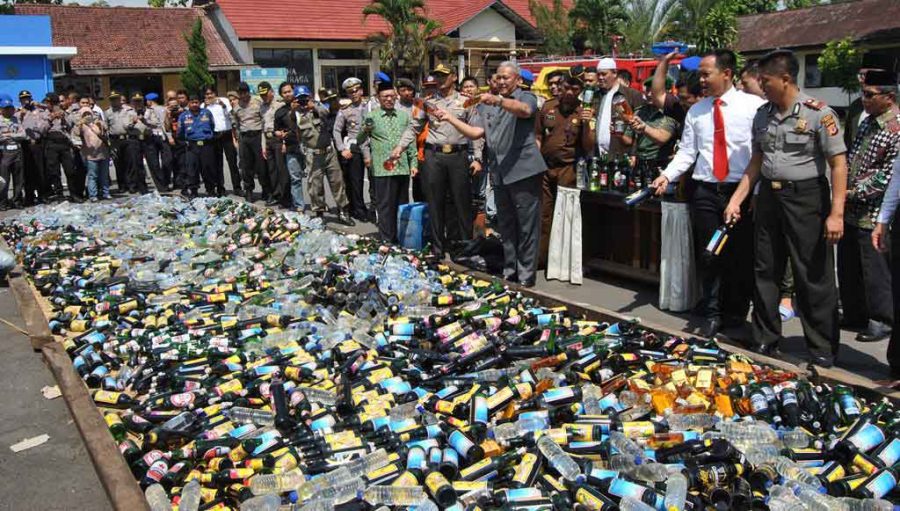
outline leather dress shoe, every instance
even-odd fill
[[[253,192],[251,191],[245,191],[244,196],[246,201],[252,203],[253,201]]]
[[[869,320],[867,328],[856,336],[856,340],[860,342],[877,342],[886,339],[890,336],[892,331],[891,327],[883,323],[877,321]]]
[[[834,366],[835,360],[833,356],[827,355],[818,355],[810,354],[808,360],[808,366],[816,366],[826,368],[830,368]]]
[[[273,196],[269,196],[265,202],[265,205],[268,207],[274,206],[278,204],[278,199]]]
[[[700,330],[700,336],[706,338],[711,339],[717,335],[721,329],[722,325],[720,319],[709,319]]]
[[[354,226],[355,223],[350,216],[346,211],[340,211],[338,214],[338,221],[342,224],[346,226]]]

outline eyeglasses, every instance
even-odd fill
[[[890,93],[882,91],[880,92],[863,91],[862,93],[862,97],[866,99],[871,99],[877,96],[888,94]]]

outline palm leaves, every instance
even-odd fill
[[[592,49],[597,53],[607,52],[611,46],[612,36],[620,34],[623,25],[628,19],[628,12],[621,0],[576,0],[574,5],[569,14],[575,38],[581,41],[583,46]]]
[[[630,0],[627,6],[629,14],[629,18],[622,27],[622,34],[624,38],[624,47],[626,51],[636,53],[649,53],[652,43],[666,38],[672,29],[672,18],[678,0]]]
[[[450,40],[440,32],[440,23],[426,16],[424,10],[425,5],[423,0],[374,0],[362,10],[364,19],[373,16],[382,18],[390,28],[386,31],[380,31],[369,35],[366,40],[377,49],[382,66],[390,69],[395,77],[402,71],[413,71],[418,79],[427,65],[428,55],[435,53],[449,53]]]

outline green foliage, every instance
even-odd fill
[[[199,92],[203,87],[215,85],[215,80],[208,70],[208,59],[206,47],[206,42],[202,32],[202,22],[200,18],[196,18],[191,33],[184,36],[188,44],[187,66],[180,75],[181,81],[185,89],[191,93]]]
[[[828,42],[817,62],[819,69],[824,77],[841,87],[848,95],[859,90],[859,84],[857,76],[858,71],[862,64],[863,52],[855,46],[851,37]]]
[[[778,9],[778,0],[721,0],[720,4],[726,4],[731,8],[735,15],[745,15],[772,12]]]
[[[829,0],[785,0],[785,9],[796,9],[816,6],[831,3]]]
[[[62,5],[64,0],[0,0],[0,14],[13,14],[15,5],[21,3],[41,4],[50,5]]]
[[[550,55],[567,55],[573,50],[568,13],[561,0],[553,0],[552,5],[547,5],[543,0],[529,0],[529,9],[536,22],[537,29],[542,35],[543,39],[540,49],[543,53]]]
[[[448,55],[452,41],[441,33],[439,22],[424,15],[424,0],[374,0],[362,10],[364,18],[374,16],[382,18],[388,26],[388,30],[370,34],[366,39],[378,52],[382,67],[390,69],[393,77],[399,76],[401,72],[420,77],[428,63],[429,54]]]
[[[672,28],[672,19],[678,0],[629,0],[627,7],[629,15],[621,31],[624,38],[623,50],[628,52],[649,54],[652,43],[667,39]]]
[[[184,7],[188,5],[188,0],[147,0],[148,6],[158,8],[167,7],[165,6],[174,7]]]
[[[584,46],[592,49],[599,54],[608,53],[612,45],[612,35],[621,35],[623,26],[628,19],[628,13],[623,4],[622,0],[575,0],[575,4],[569,13],[569,18],[575,37],[581,40]]]

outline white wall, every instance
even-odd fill
[[[485,10],[464,24],[459,27],[459,35],[460,41],[464,44],[469,41],[498,42],[508,42],[514,48],[515,40],[515,26],[508,20],[491,8]]]

